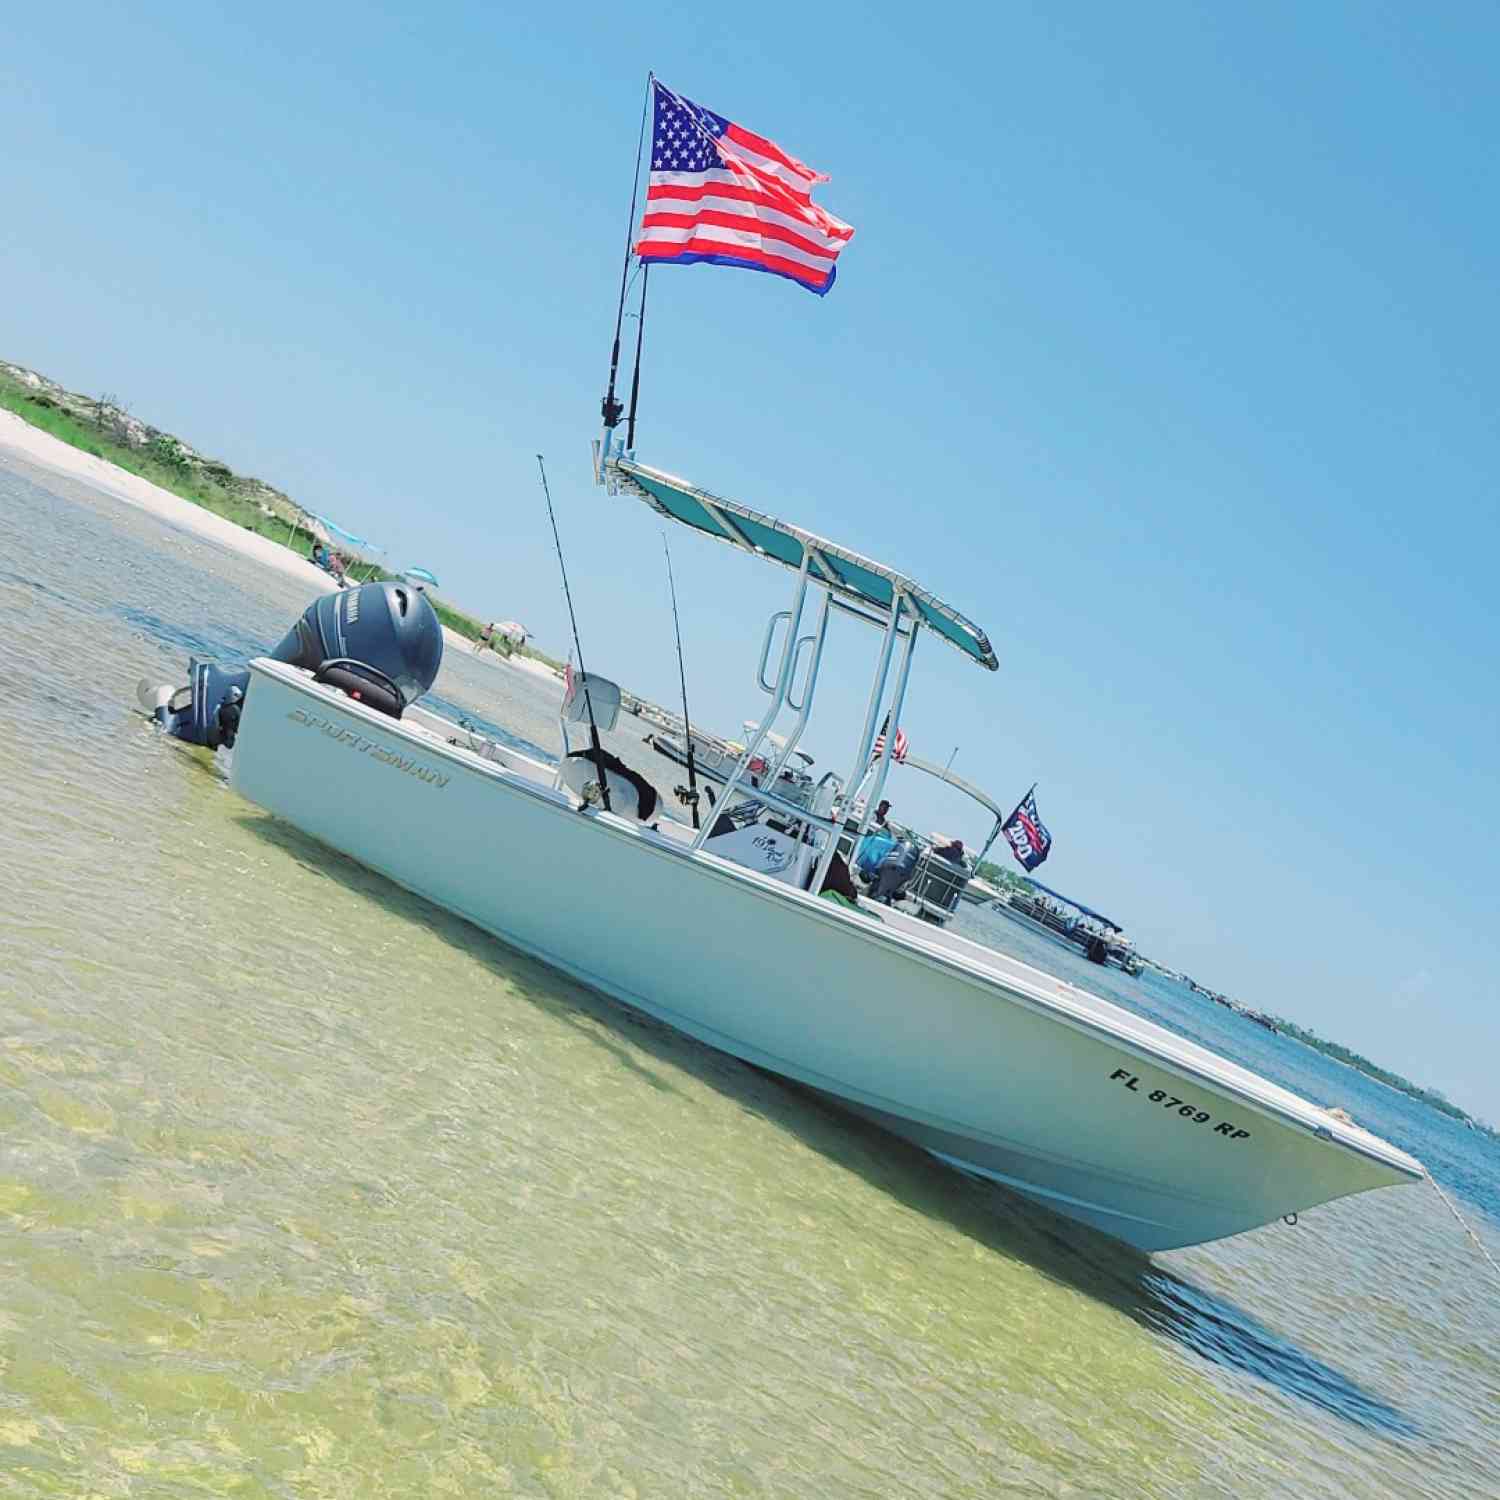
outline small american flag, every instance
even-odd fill
[[[892,749],[892,759],[897,762],[905,762],[909,749],[908,738],[898,725],[896,729]],[[888,713],[880,734],[876,737],[872,749],[872,760],[878,760],[884,753],[887,733],[890,727],[890,717]]]
[[[855,231],[811,200],[811,188],[829,179],[789,155],[772,142],[680,96],[653,79],[655,105],[648,192],[636,253],[646,262],[705,263],[738,267],[785,276],[821,296],[834,284],[837,257]]]

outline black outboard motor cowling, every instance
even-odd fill
[[[383,582],[326,594],[313,603],[270,655],[274,658],[316,673],[332,662],[357,663],[376,670],[394,685],[402,700],[394,716],[428,690],[436,678],[441,662],[443,643],[441,625],[425,594],[405,583]]]
[[[440,669],[443,649],[442,627],[425,593],[401,582],[379,582],[324,595],[310,606],[269,656],[312,672],[316,680],[345,690],[369,706],[395,717],[431,687]],[[171,734],[190,743],[218,747],[218,711],[233,686],[247,691],[251,674],[246,666],[191,660],[190,667],[191,701],[182,705],[180,692],[156,711],[156,717]]]

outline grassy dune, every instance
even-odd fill
[[[297,503],[265,482],[239,475],[222,463],[202,456],[174,436],[132,419],[116,400],[106,397],[95,399],[79,396],[16,366],[0,363],[0,407],[77,449],[107,461],[209,511],[272,540],[307,558],[316,542]],[[478,640],[483,622],[430,593],[429,597],[443,624],[470,640]],[[379,580],[396,577],[368,559],[341,548],[351,563],[350,574]],[[520,652],[560,670],[563,664],[528,644]],[[507,657],[514,652],[509,641],[497,640],[493,647]]]

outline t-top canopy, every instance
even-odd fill
[[[806,557],[810,576],[836,594],[883,613],[889,611],[895,590],[899,589],[922,623],[981,665],[995,671],[999,665],[987,637],[974,623],[902,574],[797,527],[701,489],[681,479],[627,458],[610,458],[607,467],[620,486],[642,498],[660,514],[751,553],[800,571]]]

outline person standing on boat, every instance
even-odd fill
[[[878,804],[874,813],[874,824],[881,829],[886,829],[888,825],[888,815],[891,805],[889,799],[883,799]]]

